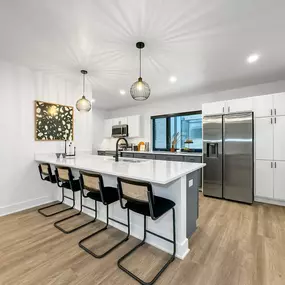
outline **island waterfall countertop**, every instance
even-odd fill
[[[35,154],[35,161],[49,163],[54,165],[70,167],[76,169],[105,174],[146,181],[153,183],[164,185],[202,168],[206,165],[202,163],[179,162],[173,161],[167,161],[151,160],[131,158],[126,158],[120,157],[119,162],[115,162],[114,159],[115,158],[88,154],[80,154],[73,158],[57,159],[55,154]]]

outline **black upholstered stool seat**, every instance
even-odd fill
[[[161,197],[157,196],[153,196],[154,198],[154,202],[153,213],[155,218],[158,218],[170,210],[175,206],[174,202],[168,199]],[[133,202],[134,201],[128,201],[125,206],[126,207],[135,212],[141,214],[145,216],[151,216],[150,210],[149,203],[141,202],[137,201]]]
[[[77,180],[73,180],[69,182],[63,182],[61,186],[67,189],[69,189],[75,192],[80,191],[81,191],[81,188],[80,183],[78,178]],[[71,189],[70,183],[72,184],[72,188]]]
[[[119,200],[119,198],[117,188],[111,187],[104,187],[104,201],[106,204],[110,204]],[[96,201],[103,202],[102,199],[101,195],[99,191],[97,192],[91,192],[91,191],[87,193],[87,197]]]
[[[44,178],[44,180],[55,184],[56,182],[56,176],[55,175],[51,175],[51,178],[48,176]]]

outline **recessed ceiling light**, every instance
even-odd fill
[[[177,80],[178,79],[174,76],[171,76],[169,79],[169,80],[171,83],[175,83]]]
[[[247,57],[247,62],[250,64],[255,62],[259,60],[260,56],[259,54],[255,53],[253,54],[252,54]]]
[[[123,95],[127,94],[126,93],[126,91],[124,90],[120,90],[120,94]]]

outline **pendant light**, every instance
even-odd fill
[[[147,100],[149,98],[151,90],[149,86],[146,82],[142,80],[141,73],[141,51],[144,47],[146,45],[142,42],[138,42],[137,41],[136,46],[139,50],[140,54],[140,71],[138,81],[134,82],[130,89],[130,93],[133,99],[139,101]]]
[[[89,112],[91,109],[91,103],[87,98],[86,100],[85,93],[85,77],[87,73],[87,71],[85,70],[81,70],[81,72],[83,76],[83,94],[82,98],[77,101],[76,103],[76,107],[78,111],[87,112]]]

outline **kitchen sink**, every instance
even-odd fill
[[[135,159],[131,159],[123,158],[119,157],[119,161],[117,162],[121,162],[136,163],[140,163],[145,161]],[[106,159],[106,160],[110,160],[115,161],[115,159],[111,157],[107,158]]]

